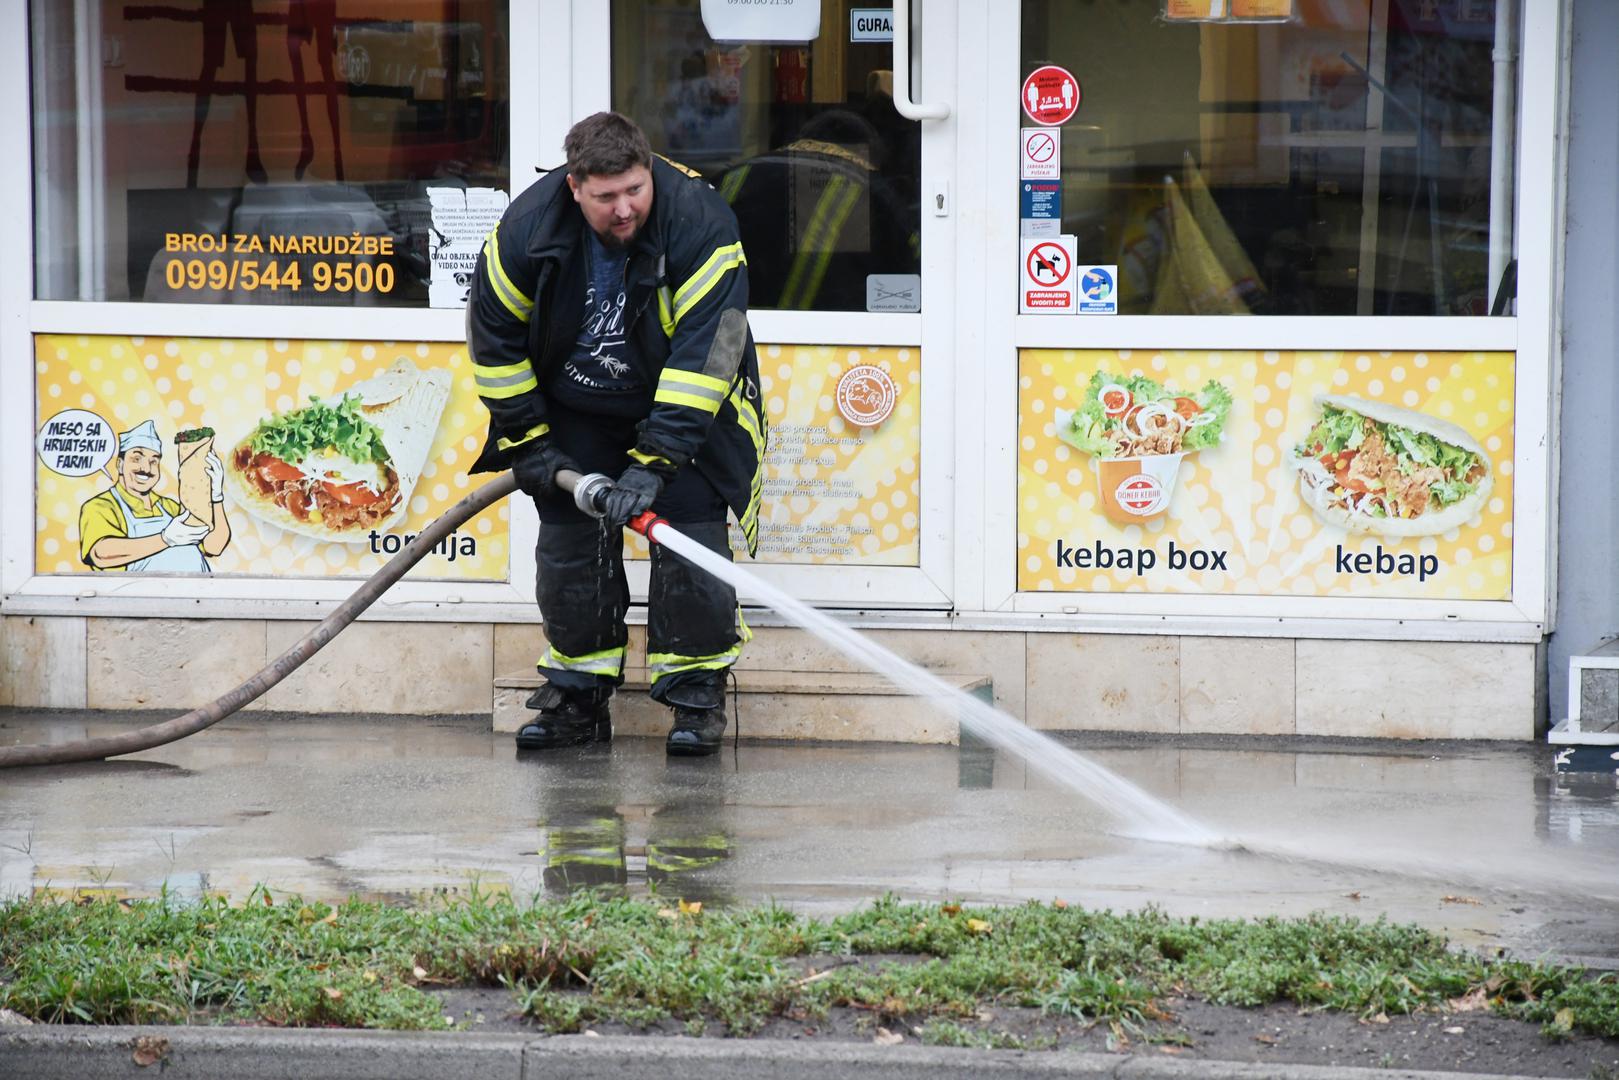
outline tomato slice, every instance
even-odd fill
[[[374,492],[362,482],[356,482],[344,485],[338,485],[327,482],[322,485],[326,494],[346,506],[352,507],[368,505],[381,499],[381,492]]]
[[[1098,395],[1098,399],[1106,416],[1111,418],[1121,416],[1129,410],[1133,403],[1132,395],[1127,388],[1118,384],[1108,384],[1101,389]]]
[[[1356,494],[1364,493],[1369,490],[1365,482],[1357,478],[1351,478],[1349,472],[1352,461],[1356,455],[1356,451],[1343,451],[1338,454],[1334,463],[1330,467],[1338,484],[1342,486],[1347,490]]]
[[[264,453],[260,457],[256,467],[265,480],[272,483],[284,482],[298,479],[302,474],[297,467]]]
[[[1174,399],[1174,411],[1184,419],[1190,420],[1203,410],[1193,398],[1181,396]]]

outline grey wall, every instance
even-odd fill
[[[1619,425],[1619,52],[1619,4],[1611,0],[1574,0],[1570,125],[1561,418],[1557,425],[1561,443],[1557,583],[1557,624],[1548,649],[1549,711],[1553,723],[1567,716],[1567,660],[1601,637],[1619,632]]]

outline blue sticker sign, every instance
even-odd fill
[[[1062,193],[1060,180],[1025,180],[1020,182],[1020,205],[1021,235],[1025,237],[1059,236],[1061,230],[1062,204]]]
[[[1086,265],[1076,268],[1078,279],[1078,313],[1083,314],[1118,314],[1118,282],[1117,265]]]

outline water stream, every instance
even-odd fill
[[[661,521],[649,529],[649,538],[736,588],[738,592],[759,600],[858,664],[882,676],[909,693],[938,702],[954,710],[964,729],[983,741],[1017,756],[1033,769],[1098,806],[1116,820],[1119,834],[1161,842],[1203,846],[1222,846],[1225,842],[1184,814],[1102,766],[958,688],[693,541]]]

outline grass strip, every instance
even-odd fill
[[[818,1018],[837,1006],[869,1011],[875,1021],[915,1024],[929,1041],[953,1045],[991,1045],[969,1022],[983,1009],[999,1005],[1024,1007],[1139,1034],[1170,1018],[1165,999],[1191,994],[1218,1004],[1252,1006],[1281,1001],[1369,1017],[1481,1008],[1542,1025],[1547,1036],[1581,1033],[1619,1037],[1619,979],[1568,967],[1489,958],[1450,950],[1442,937],[1413,926],[1318,915],[1301,919],[1209,920],[1171,918],[1155,909],[1117,915],[1054,903],[979,909],[885,899],[830,921],[806,918],[774,905],[715,910],[654,896],[650,900],[581,893],[565,901],[521,903],[497,893],[409,908],[355,900],[335,907],[260,890],[238,905],[216,897],[189,902],[167,894],[145,901],[22,899],[0,903],[0,1007],[50,1023],[222,1023],[424,1029],[448,1027],[432,988],[494,984],[512,989],[516,1008],[548,1030],[566,1033],[603,1020],[639,1026],[672,1018],[694,1035],[717,1023],[730,1035],[749,1035],[774,1018]]]

